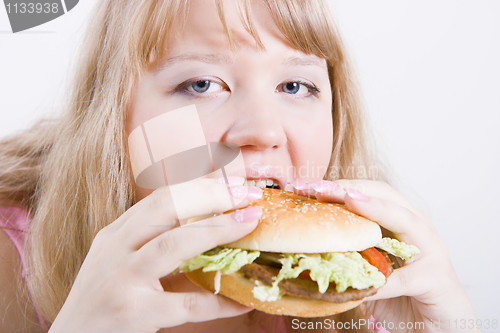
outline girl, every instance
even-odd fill
[[[421,257],[395,271],[384,287],[363,306],[332,319],[348,321],[373,317],[380,322],[404,323],[422,321],[427,332],[443,330],[431,323],[459,318],[474,319],[474,312],[454,272],[444,244],[431,221],[386,183],[372,180],[339,180],[343,169],[369,170],[374,164],[355,81],[341,41],[323,0],[267,0],[245,1],[199,0],[181,1],[106,0],[98,3],[84,41],[67,114],[61,119],[45,123],[1,143],[0,181],[4,232],[0,239],[6,260],[2,261],[2,293],[3,332],[24,328],[31,332],[96,332],[254,332],[291,331],[293,318],[266,315],[195,287],[180,274],[169,274],[184,260],[220,244],[239,239],[254,229],[261,210],[248,208],[236,218],[229,214],[202,221],[203,228],[180,228],[169,187],[152,192],[134,184],[126,139],[133,129],[163,113],[195,103],[207,142],[231,142],[240,146],[249,180],[275,179],[283,190],[289,182],[297,192],[316,196],[320,200],[345,203],[350,210],[374,220],[398,238],[421,249]],[[225,187],[214,180],[181,189],[187,199],[181,204],[190,205],[194,216],[230,210],[221,192]],[[26,319],[10,305],[16,298],[27,305]],[[248,195],[238,208],[260,195],[259,189],[248,186]],[[20,281],[19,294],[12,293],[14,281]],[[368,178],[367,172],[355,172],[358,178]],[[210,226],[223,224],[224,232]],[[357,331],[374,332],[365,326]],[[171,139],[172,133],[162,134]]]

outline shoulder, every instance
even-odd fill
[[[12,229],[25,230],[28,219],[28,212],[19,205],[15,204],[3,205],[6,202],[0,201],[0,227],[6,227]]]
[[[15,245],[3,230],[0,230],[0,331],[5,332],[39,333],[43,331],[39,324],[36,312],[32,301],[27,292],[26,284],[21,275],[22,269],[21,259]]]

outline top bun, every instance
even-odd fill
[[[347,210],[344,205],[340,204],[321,202],[315,199],[297,195],[291,192],[266,188],[261,199],[251,201],[250,206],[261,206],[264,210],[255,230],[240,240],[223,245],[227,247],[281,253],[317,253],[355,251],[361,251],[378,244],[382,238],[381,230],[378,224]]]

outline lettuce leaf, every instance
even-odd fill
[[[321,293],[326,292],[330,282],[335,282],[337,292],[343,292],[349,287],[357,289],[364,289],[372,287],[378,288],[385,284],[386,280],[385,276],[375,267],[371,265],[357,252],[345,252],[341,253],[307,254],[284,254],[284,258],[280,260],[283,265],[280,271],[270,287],[257,286],[259,292],[254,292],[254,296],[263,302],[269,299],[275,299],[275,295],[279,295],[279,289],[278,284],[283,280],[297,278],[299,274],[306,270],[310,270],[310,276],[312,280],[317,282]]]
[[[242,267],[253,262],[261,253],[258,251],[254,251],[238,249],[222,248],[218,247],[183,262],[179,267],[180,270],[184,272],[188,272],[203,268],[203,272],[214,271],[220,270],[224,273],[229,274],[236,272]]]
[[[310,254],[296,254],[284,253],[280,260],[282,267],[270,287],[256,280],[256,285],[252,291],[254,297],[262,301],[275,301],[285,294],[279,289],[278,285],[282,280],[296,278],[304,271],[309,270],[310,278],[317,283],[321,293],[325,293],[331,282],[335,282],[335,288],[338,292],[342,292],[351,287],[355,289],[366,289],[372,287],[378,288],[385,284],[386,278],[377,268],[371,265],[357,252],[336,252],[332,253]],[[201,268],[204,272],[221,270],[224,274],[230,274],[236,272],[242,267],[253,262],[260,255],[260,251],[255,251],[217,247],[182,263],[179,268],[182,272],[189,272]],[[389,238],[384,238],[376,247],[407,260],[412,258],[415,254],[420,253],[417,247]]]
[[[268,286],[264,284],[260,281],[256,280],[255,282],[256,286],[252,289],[252,292],[255,298],[263,302],[266,301],[270,302],[275,301],[281,298],[285,293],[278,288],[276,288],[272,286]]]
[[[413,245],[409,245],[403,242],[401,242],[395,239],[384,237],[379,244],[374,247],[376,247],[401,258],[406,260],[410,260],[414,256],[421,252],[417,247]]]

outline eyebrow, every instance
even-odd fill
[[[189,61],[196,61],[203,62],[208,64],[225,65],[230,65],[234,63],[234,61],[229,55],[221,54],[211,54],[189,53],[180,55],[170,58],[160,65],[156,71],[158,73],[163,71],[173,66],[178,63]]]
[[[317,66],[322,68],[323,69],[327,69],[326,65],[322,59],[310,57],[289,57],[282,62],[282,65],[287,67],[300,66]]]
[[[208,64],[223,65],[229,65],[234,64],[234,60],[231,56],[224,54],[212,54],[190,53],[180,55],[170,58],[157,67],[156,73],[162,72],[178,63],[190,61],[196,61],[203,62]],[[321,59],[310,57],[296,57],[292,56],[283,60],[282,65],[287,67],[302,66],[317,66],[323,69],[326,69],[326,65]]]

